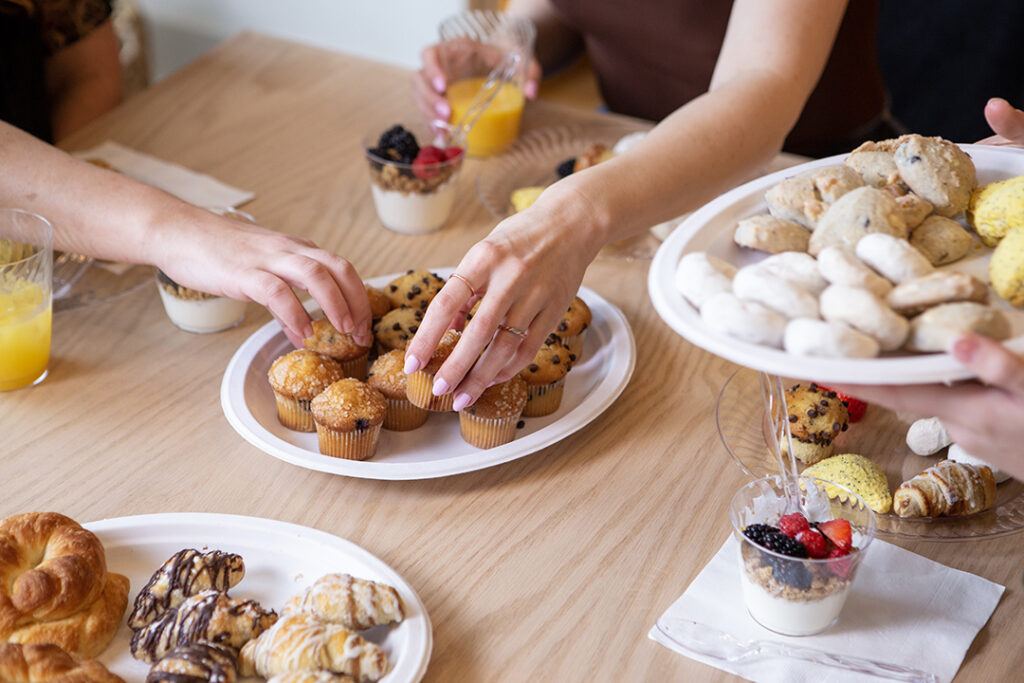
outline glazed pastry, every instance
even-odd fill
[[[967,332],[973,332],[1000,341],[1007,339],[1011,333],[1010,322],[1002,312],[988,306],[972,302],[960,302],[940,305],[928,310],[911,320],[911,329],[906,346],[907,350],[925,352],[946,352],[955,340]]]
[[[1001,241],[992,254],[989,266],[989,275],[993,288],[997,294],[1013,306],[1020,308],[1024,307],[1024,227],[1017,229],[1011,230]]]
[[[324,670],[351,676],[358,681],[377,681],[387,673],[388,665],[386,654],[381,648],[342,626],[320,622],[309,614],[287,614],[257,639],[246,644],[240,652],[239,671],[244,677],[257,675],[267,678],[283,673],[313,670]]]
[[[573,168],[574,173],[581,171],[610,159],[614,156],[613,151],[606,146],[600,143],[594,143],[587,148],[580,155],[576,157]]]
[[[900,348],[905,341],[909,332],[910,325],[906,319],[893,311],[885,302],[867,290],[839,285],[831,285],[821,296],[821,311],[824,318],[831,322],[842,322],[875,339],[883,351],[890,351]]]
[[[331,385],[311,401],[311,409],[316,427],[320,452],[325,455],[351,460],[367,460],[375,454],[387,407],[386,399],[378,390],[354,378],[345,378]]]
[[[898,170],[893,155],[897,145],[895,139],[876,142],[869,141],[862,144],[848,155],[844,163],[857,172],[866,184],[880,188],[900,182]]]
[[[212,642],[199,642],[193,644],[176,647],[164,656],[153,666],[146,679],[146,683],[234,683],[237,679],[237,650],[227,646]]]
[[[268,378],[275,397],[275,401],[279,422],[287,428],[298,431],[309,432],[315,431],[310,405],[312,399],[332,384],[345,376],[345,372],[337,361],[305,349],[292,351],[276,359],[268,372]]]
[[[277,619],[276,613],[271,610],[264,610],[256,601],[231,599],[226,593],[208,590],[185,599],[179,607],[170,610],[157,620],[133,633],[130,646],[132,655],[136,658],[151,664],[162,658],[175,648],[203,641],[214,642],[232,647],[239,648],[271,626]]]
[[[412,373],[407,376],[407,397],[414,405],[432,412],[451,412],[454,399],[453,392],[438,396],[434,396],[432,391],[435,375],[450,355],[461,337],[461,333],[455,330],[446,330],[430,359],[423,368]]]
[[[528,394],[526,406],[521,414],[525,417],[542,417],[556,412],[560,406],[564,391],[565,379],[575,359],[569,350],[557,335],[551,334],[537,352],[529,365],[521,371],[519,376],[526,382]]]
[[[921,225],[914,229],[910,237],[910,243],[917,249],[935,266],[945,265],[960,260],[969,253],[974,242],[969,233],[957,222],[948,218],[934,215],[927,218]]]
[[[510,196],[510,200],[514,212],[518,213],[524,211],[533,205],[544,191],[547,188],[543,186],[529,186],[515,189]]]
[[[736,272],[736,268],[727,262],[703,252],[695,252],[683,256],[676,270],[675,279],[676,289],[694,306],[698,308],[710,297],[723,292],[732,292],[732,279]]]
[[[797,223],[766,214],[747,218],[739,221],[734,233],[734,242],[739,246],[772,254],[787,252],[806,252],[810,236],[806,228]]]
[[[461,437],[468,443],[482,449],[494,448],[514,440],[518,422],[528,401],[528,392],[526,382],[518,375],[508,381],[488,387],[473,404],[459,411]]]
[[[743,300],[759,303],[787,318],[819,318],[818,301],[814,295],[795,285],[790,281],[773,275],[755,265],[745,267],[739,270],[733,280],[733,290],[736,296]]]
[[[817,296],[827,287],[828,282],[820,273],[817,260],[808,254],[797,252],[786,252],[770,256],[756,264],[756,268],[788,281],[803,290]]]
[[[988,467],[991,471],[994,479],[997,484],[1005,482],[1011,478],[1009,475],[995,468],[987,462],[969,453],[958,444],[951,444],[947,454],[947,459],[954,462],[979,467]]]
[[[59,646],[51,644],[39,644],[25,645],[13,643],[0,643],[0,681],[7,683],[124,683],[123,679],[109,672],[105,666],[96,660],[77,661]]]
[[[932,212],[934,207],[931,203],[911,192],[895,197],[898,209],[908,229],[912,230],[920,225]]]
[[[975,466],[944,460],[922,472],[900,486],[895,492],[893,504],[894,511],[901,517],[934,517],[967,515],[990,509],[995,505],[996,484],[991,470],[986,466]]]
[[[882,514],[890,512],[892,504],[892,496],[885,473],[872,461],[859,454],[839,454],[828,458],[803,470],[801,476],[814,477],[846,488],[859,495],[870,508],[877,513]],[[825,483],[826,494],[831,498],[846,502],[850,497],[838,487]]]
[[[894,159],[902,181],[916,194],[933,204],[936,213],[945,216],[953,216],[965,210],[976,185],[975,167],[969,156],[956,145],[939,137],[928,137],[912,134],[899,137],[900,143],[894,153]]]
[[[835,392],[823,389],[812,383],[808,385],[795,384],[786,391],[786,401],[789,424],[796,459],[808,465],[813,464],[831,455],[834,451],[834,439],[848,429],[849,415],[846,407]],[[784,439],[783,448],[788,453],[788,445]]]
[[[967,212],[968,223],[974,228],[986,246],[995,247],[1012,228],[1024,225],[1024,176],[1018,176],[1013,178],[991,183],[977,189],[972,194]]]
[[[810,240],[808,250],[813,255],[817,255],[824,249],[831,246],[855,247],[865,235],[880,233],[905,238],[908,233],[903,217],[895,200],[890,194],[872,187],[862,187],[849,192],[832,204],[821,218]]]
[[[23,644],[55,644],[74,657],[87,659],[97,657],[112,640],[127,607],[129,584],[128,578],[107,571],[104,547],[95,535],[64,515],[43,512],[13,515],[0,522],[0,641]]]
[[[781,348],[786,326],[786,318],[763,305],[752,301],[745,301],[730,293],[720,293],[707,300],[701,308],[701,319],[711,330],[748,343]]]
[[[365,380],[368,366],[368,356],[370,348],[361,346],[348,334],[338,331],[327,319],[319,319],[312,322],[313,335],[303,340],[303,344],[305,348],[333,359],[339,363],[346,377],[353,377],[360,380]]]
[[[869,358],[877,356],[880,351],[879,343],[871,337],[860,332],[841,322],[828,322],[817,319],[797,318],[788,323],[785,330],[784,347],[787,352],[795,355],[837,358]]]
[[[420,309],[406,308],[397,308],[390,311],[379,320],[374,327],[375,338],[383,350],[405,349],[409,342],[418,330],[423,318],[423,313]]]
[[[241,581],[245,574],[243,558],[239,555],[213,550],[205,553],[194,549],[183,549],[171,556],[152,576],[136,597],[133,609],[128,618],[129,628],[137,629],[147,626],[169,610],[177,607],[187,598],[206,590],[226,592]]]
[[[553,330],[554,334],[558,335],[576,358],[576,362],[582,362],[584,355],[584,344],[586,332],[592,321],[592,314],[590,308],[581,297],[576,296],[570,303],[566,313]]]
[[[856,256],[850,248],[843,246],[834,246],[823,249],[818,255],[817,262],[821,274],[829,283],[861,288],[869,291],[877,296],[884,297],[892,288],[892,283],[874,271]]]
[[[909,427],[906,438],[906,442],[911,451],[920,456],[930,456],[951,445],[952,439],[938,417],[932,417],[917,420]]]
[[[951,271],[940,271],[918,278],[906,281],[894,288],[887,296],[886,301],[894,310],[903,315],[914,315],[939,304],[966,301],[985,303],[988,299],[988,288],[985,283],[966,273]]]
[[[364,283],[370,306],[372,319],[376,321],[383,317],[386,313],[392,309],[392,301],[382,290]]]
[[[765,196],[771,214],[779,218],[797,223],[812,230],[829,205],[847,193],[864,184],[857,173],[842,165],[835,165],[811,170],[786,179],[769,190]]]
[[[916,249],[905,239],[884,234],[872,234],[866,236],[856,244],[855,252],[857,257],[867,265],[893,283],[898,284],[933,273],[934,268],[926,257]]]
[[[391,281],[383,290],[391,300],[393,307],[409,307],[425,311],[435,296],[445,284],[444,279],[434,273],[424,270],[409,270],[403,275]]]
[[[381,355],[375,360],[370,369],[367,384],[378,391],[384,397],[386,405],[384,420],[382,425],[385,430],[396,431],[410,431],[423,425],[429,417],[429,411],[412,404],[407,398],[407,377],[404,371],[405,353],[401,350],[393,350]]]
[[[308,671],[289,672],[276,675],[270,678],[267,683],[355,683],[355,679],[349,676],[342,674],[337,674],[327,671],[318,671],[306,670]]]
[[[329,574],[322,577],[304,591],[289,600],[283,610],[283,614],[305,613],[324,623],[337,624],[356,631],[399,622],[404,618],[401,600],[396,590],[387,584],[353,577],[348,574]]]

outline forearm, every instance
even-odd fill
[[[549,0],[511,0],[506,9],[509,13],[527,17],[533,22],[537,29],[537,34],[534,52],[536,58],[546,73],[553,69],[557,69],[578,56],[582,48],[582,41],[580,35],[565,24],[558,15]]]

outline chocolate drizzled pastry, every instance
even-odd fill
[[[234,683],[237,679],[237,650],[228,646],[209,642],[201,642],[175,648],[157,662],[147,676],[146,683]]]
[[[152,664],[175,648],[204,641],[239,648],[275,623],[278,614],[271,610],[265,610],[254,600],[235,600],[223,592],[208,590],[186,599],[176,608],[172,608],[151,624],[134,632],[131,641],[131,652],[135,658]]]
[[[171,556],[152,576],[136,597],[133,609],[128,619],[128,626],[133,629],[143,628],[159,618],[167,611],[180,605],[185,599],[205,590],[226,591],[238,584],[244,576],[244,562],[241,556],[216,550],[204,553],[194,549],[183,549]]]

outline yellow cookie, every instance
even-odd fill
[[[994,248],[1012,227],[1024,225],[1024,175],[1005,180],[991,183],[974,190],[967,211],[968,222],[973,226],[985,244]]]
[[[824,460],[803,470],[802,476],[811,476],[843,486],[860,495],[871,509],[878,513],[885,513],[891,511],[892,499],[886,476],[876,464],[864,456],[853,454],[840,454]],[[848,499],[839,488],[826,484],[825,489],[830,498],[836,498],[844,502]]]
[[[512,192],[510,200],[516,213],[521,212],[532,206],[546,188],[544,187],[531,186],[517,189]]]
[[[1015,307],[1024,307],[1024,227],[1012,228],[1002,240],[993,252],[989,266],[989,273],[992,286],[998,295]]]

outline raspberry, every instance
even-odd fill
[[[452,146],[444,149],[445,160],[450,160],[458,157],[463,154],[463,148],[456,146]]]
[[[849,416],[850,423],[856,423],[863,419],[866,413],[868,407],[867,403],[856,398],[836,391],[825,386],[819,386],[820,390],[824,392],[833,394],[846,406]]]
[[[445,161],[445,152],[437,147],[431,146],[427,146],[420,149],[415,159],[412,163],[412,171],[415,176],[422,179],[428,179],[440,174],[440,169],[437,165]]]
[[[806,549],[809,556],[814,559],[822,559],[828,557],[830,552],[828,540],[819,532],[810,529],[806,529],[796,534],[796,540],[803,544]]]
[[[850,554],[850,550],[844,550],[838,547],[833,547],[828,556],[832,560],[828,565],[833,574],[842,579],[848,579],[852,572],[854,564],[852,558],[842,559]]]
[[[800,532],[809,528],[809,524],[806,518],[800,512],[796,512],[781,516],[778,525],[779,530],[787,536],[792,538],[797,536]]]

